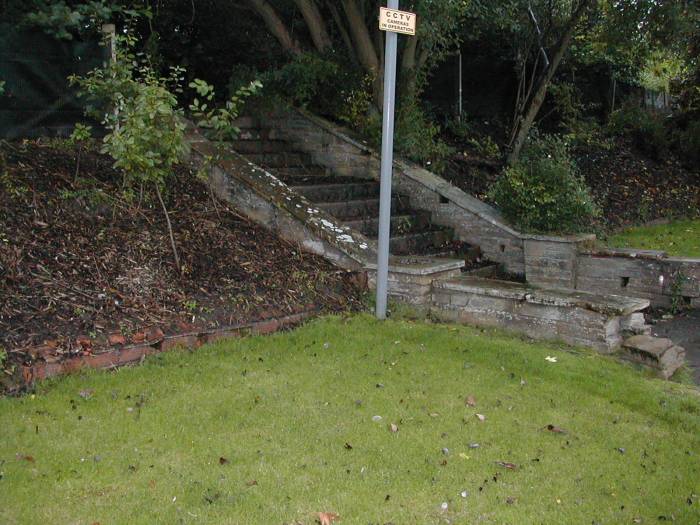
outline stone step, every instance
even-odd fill
[[[297,167],[312,165],[310,158],[307,154],[298,152],[285,152],[283,153],[251,153],[244,155],[248,160],[261,167],[268,168],[284,168],[292,166]]]
[[[607,354],[616,351],[623,342],[622,326],[629,317],[649,307],[649,300],[610,295],[595,294],[566,289],[544,289],[521,283],[466,276],[433,282],[432,313],[437,319],[481,326],[497,327],[525,334],[536,339],[562,340],[569,344],[590,347]]]
[[[298,179],[296,178],[302,179],[307,178],[312,181],[315,178],[331,178],[336,181],[338,177],[334,177],[332,171],[328,168],[310,163],[306,165],[290,167],[287,166],[279,167],[276,170],[281,178]]]
[[[340,202],[323,203],[317,204],[317,206],[336,218],[342,221],[358,220],[362,219],[378,217],[379,211],[379,198],[368,199]],[[400,202],[398,198],[392,198],[392,209],[399,211]]]
[[[240,132],[237,140],[278,140],[280,135],[279,131],[275,129],[244,126],[239,126]]]
[[[378,183],[372,182],[362,182],[364,183],[334,184],[305,185],[293,186],[293,189],[314,203],[349,201],[377,197],[379,194],[379,187]]]
[[[648,335],[636,335],[625,340],[622,345],[622,356],[627,359],[636,362],[652,367],[658,370],[660,376],[666,379],[670,378],[685,362],[685,349],[674,344],[672,340],[668,339],[655,337]]]
[[[271,153],[294,153],[295,151],[292,145],[285,141],[278,140],[258,139],[247,139],[233,141],[231,144],[234,150],[244,155],[250,154]]]
[[[453,232],[448,229],[440,229],[391,237],[390,242],[390,251],[392,255],[402,256],[407,255],[429,255],[439,251],[451,243],[453,236]]]
[[[391,220],[391,235],[399,235],[424,231],[431,228],[430,217],[430,213],[418,211],[411,213],[392,215]],[[363,233],[367,237],[375,239],[378,237],[379,217],[373,217],[371,218],[365,218],[349,221],[345,221],[343,224]]]

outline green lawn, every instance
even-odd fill
[[[700,396],[690,387],[656,380],[614,360],[553,345],[535,345],[490,331],[397,321],[380,324],[368,316],[323,318],[291,333],[221,343],[192,353],[174,352],[153,358],[140,367],[70,377],[42,386],[35,396],[0,400],[0,522],[4,524],[196,524],[313,524],[316,511],[336,512],[346,524],[508,523],[591,524],[657,523],[661,519],[689,525],[700,522]],[[546,425],[561,427],[566,433],[548,432]],[[467,406],[465,397],[473,396],[477,406]],[[496,462],[514,463],[514,470]]]
[[[667,251],[669,255],[700,258],[700,219],[674,221],[665,225],[648,226],[631,228],[611,237],[608,241],[608,245],[614,247],[631,248]]]

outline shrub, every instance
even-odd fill
[[[295,57],[287,64],[279,68],[271,70],[262,75],[262,83],[266,86],[264,94],[273,98],[278,97],[297,106],[306,107],[313,103],[313,112],[332,117],[337,117],[344,102],[345,95],[351,87],[360,84],[360,79],[354,72],[338,63],[333,56],[320,56],[314,53],[305,53]]]
[[[502,211],[505,217],[526,231],[542,232],[575,233],[590,229],[592,220],[599,214],[598,210],[582,177],[578,174],[574,163],[570,157],[566,143],[560,137],[533,135],[516,164],[506,169],[490,191],[490,197]]]
[[[668,151],[669,141],[663,118],[659,115],[648,111],[640,107],[627,107],[614,112],[610,118],[608,125],[609,131],[616,135],[625,135],[631,137],[639,149],[654,158],[659,159]]]

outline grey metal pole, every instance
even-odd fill
[[[378,249],[377,276],[376,317],[381,320],[386,319],[387,307],[391,208],[394,131],[395,95],[398,33],[392,32],[386,32],[383,119],[383,129],[380,190],[380,207]],[[388,9],[399,9],[399,0],[387,0]]]

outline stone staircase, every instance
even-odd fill
[[[376,241],[378,234],[379,200],[379,184],[376,180],[334,175],[329,169],[315,164],[306,153],[295,150],[294,145],[274,137],[275,130],[255,128],[243,129],[238,140],[233,143],[233,149],[255,164],[266,169],[316,206],[336,218],[340,224],[361,233],[369,239]],[[390,253],[395,256],[418,255],[424,256],[461,258],[471,253],[468,245],[455,240],[454,233],[450,228],[436,225],[431,222],[430,213],[411,208],[406,198],[399,195],[392,198]]]
[[[669,378],[684,362],[684,351],[670,341],[652,338],[643,313],[650,305],[650,300],[580,291],[556,284],[534,286],[523,282],[503,281],[495,279],[507,265],[482,265],[480,247],[461,242],[455,232],[464,224],[445,221],[443,208],[425,207],[416,210],[409,202],[421,203],[426,194],[397,178],[392,201],[389,282],[389,292],[393,299],[410,304],[437,319],[474,325],[497,327],[539,339],[558,340],[595,349],[604,354],[616,353],[623,359],[652,367],[662,378]],[[378,235],[379,188],[365,150],[358,156],[357,148],[343,149],[344,144],[329,145],[323,135],[307,128],[308,137],[283,140],[284,131],[261,119],[247,118],[238,123],[242,134],[231,145],[236,154],[222,161],[212,172],[212,189],[254,220],[274,230],[283,238],[291,240],[347,269],[364,269],[370,286],[376,283],[376,239]],[[208,158],[216,147],[195,132],[189,140],[200,159]],[[499,230],[492,228],[486,242],[498,239]],[[448,205],[450,193],[447,197],[434,198],[439,206]],[[513,247],[506,240],[500,241],[500,253]],[[528,270],[548,272],[550,268],[544,264]],[[448,183],[438,180],[426,182],[440,188]],[[324,166],[328,156],[334,169]],[[452,225],[437,225],[432,219]],[[322,144],[321,154],[315,147]]]

